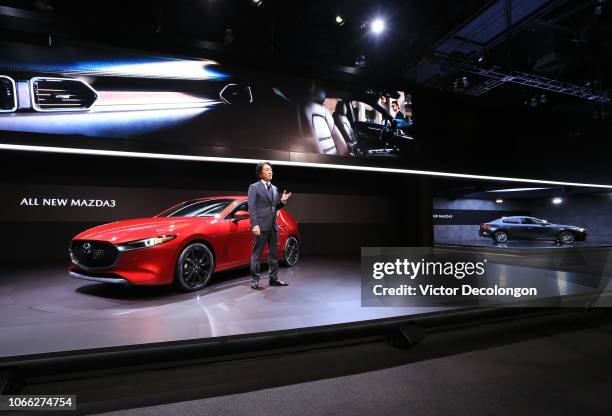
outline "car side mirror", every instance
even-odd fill
[[[220,91],[219,95],[223,102],[227,104],[248,104],[253,103],[254,100],[252,90],[249,85],[245,85],[233,83],[229,83]]]
[[[241,210],[235,212],[232,217],[234,222],[237,222],[243,219],[245,219],[249,218],[249,211]]]

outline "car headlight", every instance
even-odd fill
[[[153,237],[119,244],[115,247],[120,251],[126,251],[138,249],[147,248],[159,245],[172,240],[177,237],[174,235],[170,235],[166,236]]]

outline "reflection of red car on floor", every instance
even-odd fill
[[[250,263],[252,244],[247,200],[245,196],[225,196],[204,198],[187,201],[170,208],[154,217],[121,221],[95,227],[78,234],[70,244],[71,265],[70,274],[74,277],[106,283],[130,283],[138,285],[157,285],[175,283],[178,288],[185,291],[198,290],[206,285],[214,272],[245,266]],[[298,262],[300,234],[297,222],[282,208],[278,213],[277,221],[279,226],[279,258],[284,265],[293,266]],[[261,257],[267,260],[267,249]]]

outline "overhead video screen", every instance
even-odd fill
[[[73,47],[41,47],[7,44],[0,46],[0,143],[178,155],[302,161],[325,163],[361,164],[388,166],[411,157],[414,149],[412,99],[408,92],[363,90],[349,86],[330,85],[317,80],[258,73],[238,68],[231,68],[211,60],[148,55],[120,50]]]

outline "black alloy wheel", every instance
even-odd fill
[[[291,236],[286,240],[283,261],[283,263],[289,267],[295,266],[299,258],[299,244],[298,240],[293,236]]]
[[[574,243],[576,239],[575,234],[570,231],[561,231],[558,236],[558,240],[563,244],[572,244]]]
[[[494,240],[499,243],[503,243],[507,241],[508,239],[508,233],[505,231],[499,230],[501,231],[496,231],[493,235]]]
[[[203,243],[197,242],[189,245],[182,251],[178,259],[176,269],[175,282],[178,288],[183,291],[196,291],[206,286],[211,278],[214,270],[214,257],[210,249]]]

